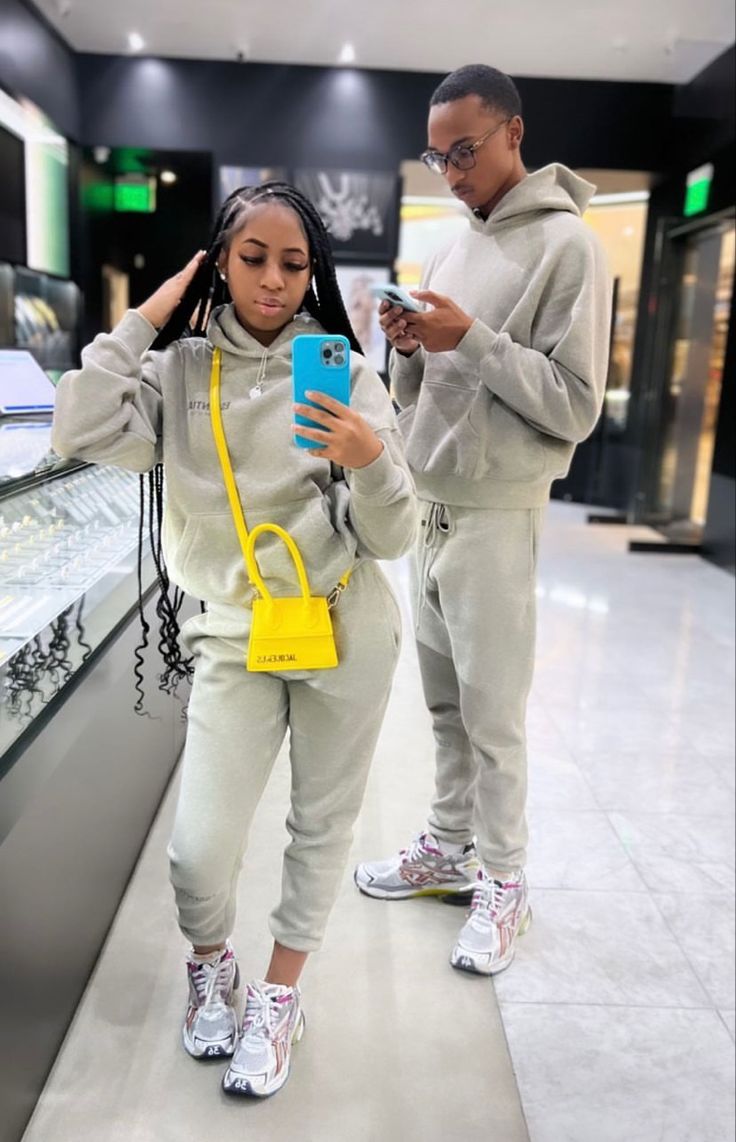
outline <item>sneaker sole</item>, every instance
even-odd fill
[[[503,960],[487,968],[478,966],[471,955],[460,955],[456,957],[454,953],[451,957],[450,964],[455,970],[488,978],[504,971],[511,965],[515,957],[515,940],[509,952]],[[532,911],[529,907],[527,912],[519,927],[517,939],[527,933],[532,921]]]
[[[231,1085],[226,1085],[228,1072],[223,1076],[222,1087],[224,1093],[235,1098],[245,1098],[253,1100],[264,1099],[272,1097],[284,1088],[289,1078],[291,1066],[289,1061],[283,1080],[271,1090],[266,1091],[256,1090],[248,1079],[235,1077]],[[301,1040],[306,1026],[306,1020],[303,1012],[292,1037],[292,1047]]]
[[[455,897],[459,896],[471,899],[475,889],[475,884],[454,888],[450,886],[438,887],[430,887],[422,889],[401,889],[394,891],[387,890],[363,885],[355,874],[354,879],[357,889],[364,895],[375,899],[396,900],[425,897]]]
[[[182,1040],[184,1048],[189,1056],[197,1060],[220,1059],[227,1057],[232,1057],[235,1051],[236,1041],[231,1044],[226,1041],[204,1044],[200,1047],[196,1043],[189,1041],[184,1034]]]

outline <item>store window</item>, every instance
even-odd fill
[[[596,194],[584,216],[584,220],[598,236],[605,250],[614,285],[613,302],[611,352],[604,415],[611,428],[620,434],[626,426],[631,388],[632,367],[648,205],[648,191],[638,190]]]

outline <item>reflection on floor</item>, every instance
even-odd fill
[[[287,1089],[267,1104],[228,1103],[217,1089],[221,1067],[191,1062],[177,1043],[184,993],[181,944],[173,922],[164,853],[175,789],[165,804],[24,1142],[205,1142],[230,1135],[267,1142],[605,1142],[724,1142],[733,1137],[734,978],[733,974],[734,580],[697,558],[627,554],[628,529],[586,527],[582,508],[552,504],[542,547],[538,668],[530,713],[530,868],[536,919],[511,969],[493,984],[453,973],[446,962],[461,916],[456,909],[425,901],[383,904],[358,897],[347,873],[324,950],[309,967],[304,987],[308,1024]],[[408,616],[404,652],[354,846],[354,857],[386,855],[421,827],[432,784],[431,734],[421,698]],[[257,818],[241,886],[236,942],[247,975],[261,972],[269,950],[265,918],[277,895],[289,772],[282,757]],[[390,570],[406,613],[406,567]]]

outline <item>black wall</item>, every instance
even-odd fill
[[[35,10],[20,0],[0,0],[0,85],[12,94],[26,96],[44,110],[63,134],[72,139],[79,139],[82,130],[75,54]]]
[[[83,128],[86,143],[186,150],[212,150],[217,161],[258,165],[333,165],[345,168],[395,170],[403,160],[417,156],[426,144],[425,128],[428,100],[441,75],[202,61],[129,58],[84,54],[77,58],[84,113]],[[556,160],[575,166],[655,170],[664,168],[674,89],[665,85],[529,79],[518,79],[527,127],[525,159],[532,168]]]

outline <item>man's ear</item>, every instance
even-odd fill
[[[512,149],[517,150],[520,148],[524,135],[524,124],[521,116],[514,116],[509,125],[509,138]]]

